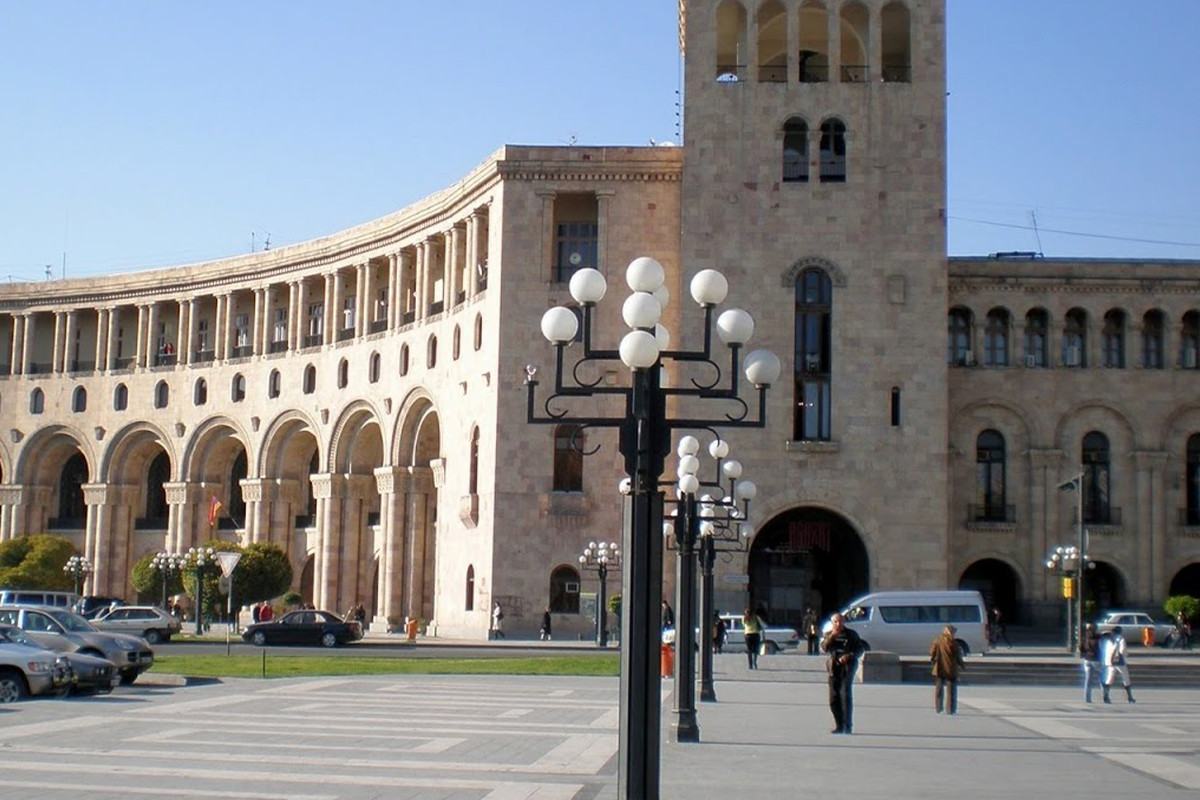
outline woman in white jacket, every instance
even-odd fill
[[[1103,703],[1111,703],[1110,694],[1110,689],[1119,673],[1129,703],[1135,703],[1131,689],[1131,679],[1126,661],[1127,645],[1120,626],[1116,626],[1111,633],[1104,637],[1103,662],[1106,668],[1105,682],[1103,688]]]

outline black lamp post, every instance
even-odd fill
[[[84,576],[91,573],[93,569],[92,565],[89,559],[83,556],[75,555],[71,555],[63,569],[65,572],[73,576],[74,580],[74,590],[76,595],[82,594],[82,585]]]
[[[215,551],[211,548],[197,548],[193,547],[188,550],[183,568],[194,570],[196,585],[196,609],[195,634],[198,636],[203,634],[204,577],[215,562]]]
[[[1094,568],[1094,564],[1088,560],[1088,536],[1083,517],[1084,493],[1084,473],[1082,471],[1057,486],[1061,490],[1075,492],[1076,498],[1075,518],[1076,532],[1076,548],[1081,557],[1079,568],[1075,572],[1077,579],[1074,586],[1075,612],[1073,620],[1069,620],[1071,634],[1068,638],[1068,649],[1075,648],[1076,644],[1082,641],[1084,609],[1085,568]]]
[[[162,591],[162,608],[169,612],[168,602],[169,588],[172,577],[182,571],[185,561],[184,555],[161,552],[154,557],[150,563],[151,568],[161,573]]]
[[[1077,626],[1082,615],[1083,597],[1081,591],[1084,575],[1087,569],[1094,568],[1094,563],[1075,545],[1056,547],[1049,555],[1046,564],[1052,575],[1063,580],[1063,595],[1068,601],[1066,646],[1069,652],[1077,652],[1077,644],[1082,641],[1082,631]]]
[[[619,569],[621,555],[617,543],[599,542],[591,542],[578,559],[582,568],[596,571],[599,582],[599,588],[596,623],[595,640],[598,647],[607,647],[608,639],[607,614],[607,578],[610,569]]]
[[[747,354],[744,367],[747,380],[759,389],[758,419],[748,419],[750,407],[739,395],[739,351],[753,333],[753,317],[739,309],[727,309],[715,320],[718,336],[729,347],[729,385],[719,388],[723,370],[714,360],[711,343],[715,307],[725,300],[729,284],[720,272],[704,269],[691,279],[690,293],[704,311],[703,348],[694,350],[669,350],[670,334],[658,322],[669,296],[661,264],[649,257],[635,258],[626,271],[626,281],[633,293],[624,301],[622,317],[631,330],[623,336],[617,351],[592,348],[592,312],[607,290],[606,278],[596,269],[579,269],[571,278],[570,291],[582,314],[582,352],[573,365],[565,366],[565,352],[581,329],[575,310],[559,306],[546,311],[541,322],[542,332],[555,348],[554,390],[537,414],[537,367],[527,365],[528,423],[558,425],[569,421],[581,427],[616,428],[630,486],[625,502],[622,633],[618,800],[659,800],[660,724],[659,615],[662,587],[662,493],[659,484],[674,428],[761,427],[765,424],[766,390],[780,376],[780,359],[765,350]],[[624,412],[603,416],[571,416],[569,410],[550,407],[555,401],[582,398],[618,397],[624,400]],[[692,378],[686,388],[663,387],[660,370],[665,359],[681,364],[696,362],[704,365],[703,379]],[[719,401],[729,408],[717,420],[667,415],[666,398],[673,397],[685,411],[689,401]],[[603,376],[587,377],[591,363],[619,361],[632,371],[631,386],[602,386]]]

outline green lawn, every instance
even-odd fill
[[[523,658],[447,659],[393,657],[315,656],[295,656],[266,651],[253,655],[163,655],[156,658],[152,672],[199,677],[225,677],[258,678],[266,678],[343,675],[402,674],[572,675],[615,676],[619,674],[619,659],[618,655],[537,657]]]

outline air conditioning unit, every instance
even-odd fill
[[[1027,354],[1024,358],[1024,366],[1027,368],[1034,368],[1037,366],[1036,361],[1036,357],[1031,354]]]
[[[1081,363],[1081,348],[1075,344],[1066,349],[1064,357],[1064,365],[1070,367],[1078,367]]]
[[[1187,369],[1195,369],[1197,366],[1197,351],[1193,349],[1184,350],[1183,357],[1183,366]]]
[[[959,366],[973,367],[976,364],[975,355],[969,352],[962,355],[959,360]]]

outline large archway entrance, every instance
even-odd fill
[[[1020,579],[1015,570],[1006,562],[996,559],[982,559],[971,564],[963,573],[958,584],[958,589],[979,591],[988,609],[998,608],[1002,614],[1002,620],[1008,622],[1020,622],[1022,603]]]
[[[1125,580],[1116,567],[1109,563],[1097,561],[1084,577],[1084,608],[1085,618],[1093,618],[1111,609],[1121,609],[1126,607],[1127,603]]]
[[[843,607],[851,600],[867,591],[869,586],[869,562],[864,544],[852,525],[840,515],[820,508],[797,508],[779,515],[766,524],[754,539],[749,558],[750,600],[753,607],[763,606],[772,624],[788,624],[799,629],[806,605],[812,606],[824,617]]]
[[[1186,595],[1200,599],[1200,563],[1192,563],[1179,570],[1171,581],[1168,596]]]

